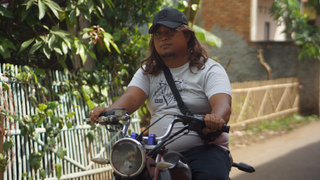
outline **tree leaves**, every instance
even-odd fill
[[[39,105],[39,110],[42,111],[44,111],[48,106],[45,104],[39,104],[38,107]]]
[[[26,5],[26,10],[30,10],[28,9],[33,5],[35,5],[33,4],[37,1],[35,0],[28,0],[24,1],[25,4],[23,5]]]
[[[11,49],[16,50],[16,48],[13,43],[13,42],[8,39],[8,38],[0,36],[0,54],[5,58],[9,58],[11,57],[10,50]]]
[[[45,74],[45,71],[47,70],[40,68],[36,68],[34,71],[35,74],[37,75],[41,75]]]
[[[298,58],[301,60],[312,59],[320,59],[320,28],[309,24],[306,16],[300,14],[300,3],[296,0],[276,0],[273,4],[271,10],[275,20],[277,20],[281,23],[283,23],[286,27],[283,32],[287,34],[287,38],[292,39],[294,43],[301,47]],[[309,0],[308,4],[318,7],[320,6],[320,1]]]
[[[195,32],[197,37],[200,41],[205,42],[211,45],[212,46],[217,46],[219,49],[222,45],[222,42],[220,38],[219,38],[213,34],[196,25],[193,25],[193,28]]]
[[[103,36],[103,41],[109,52],[111,52],[110,45],[110,43],[119,54],[120,52],[120,51],[117,46],[113,41],[112,38],[113,38],[111,34],[105,32],[101,32]]]
[[[84,1],[66,1],[66,7],[62,8],[53,0],[26,0],[22,3],[21,1],[15,1],[15,5],[13,10],[16,24],[13,26],[14,30],[11,34],[4,29],[0,29],[0,34],[10,42],[0,43],[0,58],[13,56],[12,61],[17,60],[24,60],[18,63],[22,64],[28,61],[28,64],[39,65],[40,59],[44,62],[50,59],[60,63],[63,68],[67,68],[65,60],[73,53],[77,53],[85,63],[88,55],[96,59],[96,54],[99,54],[95,74],[89,72],[87,77],[84,76],[84,72],[80,69],[78,75],[67,80],[74,81],[68,85],[60,85],[61,91],[63,86],[69,89],[63,89],[63,94],[71,93],[78,98],[84,98],[90,110],[97,105],[103,105],[111,102],[111,96],[115,96],[120,95],[124,90],[120,87],[125,84],[121,76],[131,75],[137,66],[137,62],[145,56],[145,51],[140,49],[147,49],[147,36],[142,36],[137,29],[138,25],[146,23],[161,3],[157,1],[151,2],[141,0],[137,1],[118,2],[116,7],[112,4],[112,0]],[[23,85],[30,84],[32,88],[36,88],[37,92],[29,96],[34,99],[37,109],[34,115],[27,116],[19,122],[22,134],[35,138],[43,138],[35,128],[46,127],[46,132],[44,142],[47,143],[46,149],[56,147],[60,129],[73,126],[74,112],[66,112],[61,109],[59,101],[53,101],[45,102],[49,99],[58,100],[58,96],[53,92],[39,101],[34,97],[41,96],[40,92],[45,92],[43,85],[45,84],[46,70],[41,68],[35,69],[24,67],[22,71],[14,78]],[[97,36],[87,36],[89,43],[82,40],[78,34],[69,33],[65,23],[71,28],[77,25],[78,19],[81,14],[87,19],[91,21],[93,25],[97,27],[100,22],[104,24]],[[8,18],[12,17],[11,13],[0,6],[0,21],[3,26],[9,24]],[[31,165],[37,169],[38,163],[42,160],[41,153],[30,157]],[[56,166],[58,179],[62,174],[61,165]],[[101,44],[97,38],[96,44],[93,43],[96,37],[100,38]],[[40,176],[43,176],[43,169],[40,169]],[[82,84],[88,86],[81,89]],[[109,87],[115,85],[119,85],[114,88]],[[127,52],[121,55],[120,52]],[[40,102],[41,106],[37,106]],[[50,82],[48,88],[50,88]]]
[[[55,2],[51,0],[38,0],[40,1],[44,2],[42,3],[44,4],[53,12],[57,19],[60,19],[59,12],[63,12],[63,11],[59,5]]]
[[[48,109],[54,109],[58,107],[60,105],[58,101],[49,101],[45,104],[48,105]]]
[[[30,166],[36,170],[38,170],[40,168],[40,164],[41,160],[44,155],[44,154],[41,150],[38,152],[34,152],[30,154],[29,158],[29,162]]]
[[[46,174],[45,170],[41,168],[40,171],[40,176],[43,180],[44,179],[46,178]]]
[[[46,7],[44,3],[40,0],[38,0],[38,1],[39,17],[38,15],[40,21],[43,17],[44,17],[46,9]]]
[[[60,179],[62,175],[62,165],[61,164],[57,164],[56,167],[57,172],[56,177],[57,175],[58,180],[60,180]]]
[[[13,145],[14,147],[14,140],[11,138],[10,137],[9,141],[5,141],[3,145],[3,149],[5,153],[9,148],[11,148]]]
[[[0,16],[3,16],[9,18],[13,18],[13,17],[10,11],[5,8],[6,7],[0,6]]]
[[[28,40],[24,42],[23,42],[18,53],[18,55],[28,47],[35,39],[36,38],[32,38]]]
[[[65,155],[66,157],[67,151],[63,148],[61,147],[60,146],[56,152],[56,154],[59,159],[63,159],[64,157]]]
[[[0,83],[2,84],[2,88],[4,88],[1,90],[6,91],[10,89],[10,86],[5,82]]]
[[[52,123],[54,124],[58,123],[60,119],[58,117],[54,115],[52,118]]]
[[[95,135],[93,132],[89,131],[86,136],[87,136],[88,140],[91,142],[94,140],[96,136]]]
[[[9,163],[9,158],[8,157],[4,158],[2,153],[0,153],[0,169],[4,169]]]
[[[6,42],[2,42],[0,36],[0,56],[7,58],[11,57],[10,49],[16,50],[15,44],[21,44],[18,52],[14,52],[18,57],[29,47],[29,51],[22,56],[26,58],[25,54],[32,55],[38,52],[43,54],[48,59],[50,59],[54,52],[60,59],[66,59],[71,52],[74,52],[81,57],[83,64],[85,63],[88,55],[95,59],[97,58],[95,52],[92,50],[93,46],[90,46],[86,43],[76,37],[76,35],[61,29],[55,24],[61,24],[65,20],[70,28],[77,24],[77,19],[82,13],[87,20],[91,21],[91,15],[104,16],[104,12],[101,8],[112,8],[114,6],[111,0],[100,0],[99,2],[91,1],[80,1],[76,2],[72,1],[67,1],[66,8],[62,9],[54,0],[26,0],[23,2],[17,2],[15,10],[18,11],[14,13],[23,21],[27,21],[23,26],[32,26],[27,28],[34,31],[38,35],[39,25],[41,26],[41,22],[36,20],[42,20],[47,16],[53,23],[52,29],[48,28],[49,25],[42,25],[42,27],[48,32],[39,36],[35,36],[28,40],[21,43],[12,42],[7,38]],[[120,52],[117,46],[113,41],[110,34],[101,39],[101,45],[107,45],[106,49],[111,52],[110,46],[112,46],[119,54]],[[0,8],[0,16],[3,16],[13,18],[10,12],[2,6]],[[115,33],[118,40],[121,33],[119,31]],[[34,12],[36,13],[30,13],[30,11]],[[106,3],[109,6],[105,6]],[[53,17],[51,13],[55,15]]]
[[[35,44],[30,48],[29,53],[30,54],[32,54],[41,47],[44,43],[44,41],[37,39]]]
[[[46,112],[47,115],[51,118],[53,115],[53,110],[52,109],[48,109]]]

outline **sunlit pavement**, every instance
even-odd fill
[[[244,162],[253,166],[257,171],[253,173],[246,173],[234,168],[232,170],[229,177],[233,180],[281,180],[288,180],[320,179],[320,121],[316,122],[312,122],[304,126],[294,130],[282,136],[270,139],[269,139],[263,143],[254,144],[249,146],[232,150],[232,155],[235,162]]]

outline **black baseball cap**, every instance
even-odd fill
[[[155,16],[153,20],[153,24],[150,28],[149,30],[149,34],[151,34],[155,26],[159,24],[166,26],[166,27],[174,29],[178,27],[182,24],[188,25],[188,21],[185,15],[185,14],[178,10],[173,8],[164,8],[164,9],[158,12]]]

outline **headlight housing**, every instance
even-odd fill
[[[123,138],[116,142],[113,146],[111,150],[110,157],[110,163],[116,173],[124,177],[131,177],[137,175],[142,172],[144,168],[146,160],[146,154],[144,149],[140,142],[134,139],[130,138]]]

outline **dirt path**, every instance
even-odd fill
[[[261,143],[252,144],[246,147],[239,147],[231,150],[232,155],[235,162],[244,162],[255,167],[256,172],[252,173],[245,173],[234,168],[233,169],[230,174],[232,180],[252,179],[262,180],[266,179],[270,180],[283,179],[297,180],[304,179],[320,179],[320,121],[314,121],[280,136],[265,140]]]

